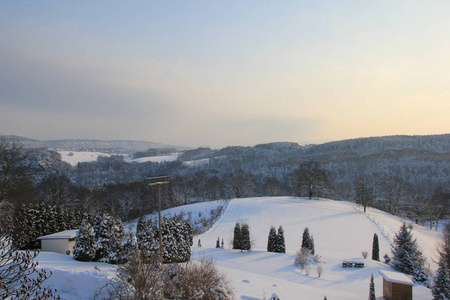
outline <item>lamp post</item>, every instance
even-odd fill
[[[148,177],[149,184],[148,182],[149,187],[150,186],[157,186],[158,188],[158,213],[159,243],[159,251],[160,259],[162,259],[162,242],[161,221],[161,185],[168,184],[169,184],[171,178],[167,175],[162,175],[164,176]]]

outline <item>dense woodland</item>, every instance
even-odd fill
[[[316,145],[301,146],[295,143],[276,143],[257,145],[253,147],[228,147],[220,149],[201,148],[181,151],[178,160],[164,163],[130,163],[125,161],[123,155],[114,155],[110,157],[99,157],[95,162],[83,162],[73,167],[62,161],[59,154],[46,148],[28,148],[18,139],[2,137],[0,143],[1,156],[0,199],[3,211],[12,210],[20,204],[44,202],[85,212],[106,211],[126,221],[154,211],[157,207],[156,189],[147,184],[147,176],[166,174],[171,176],[171,184],[163,188],[163,208],[194,202],[236,197],[290,195],[314,198],[323,197],[339,200],[353,200],[365,206],[375,206],[392,213],[406,215],[420,222],[448,217],[450,193],[450,135],[430,136],[401,136],[357,139]],[[165,148],[134,152],[134,157],[141,157],[147,154],[168,154],[175,149]],[[116,152],[125,152],[123,147]]]

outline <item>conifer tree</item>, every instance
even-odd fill
[[[417,243],[416,239],[414,239],[410,228],[407,227],[405,223],[403,223],[398,232],[394,238],[394,245],[392,251],[393,256],[391,264],[394,269],[401,272],[405,273],[409,275],[414,275],[417,268],[422,267],[424,262],[424,259]]]
[[[302,238],[302,243],[301,248],[304,250],[309,250],[313,256],[315,252],[314,245],[314,241],[312,236],[310,236],[309,229],[307,226],[304,230]]]
[[[73,252],[73,256],[75,260],[82,261],[93,261],[95,258],[96,249],[95,248],[95,237],[92,225],[88,221],[83,221],[80,227],[77,235],[75,240],[75,244]]]
[[[109,258],[112,221],[111,217],[105,213],[97,213],[94,218],[94,223],[93,227],[95,236],[95,246],[96,252],[95,257],[95,261],[104,262],[108,262]]]
[[[444,257],[441,256],[439,260],[439,266],[436,275],[434,279],[434,284],[432,288],[433,300],[446,300],[450,299],[450,273],[449,268],[446,263]]]
[[[136,236],[133,231],[133,227],[134,226],[130,225],[128,232],[125,237],[123,244],[123,246],[122,257],[119,257],[120,262],[124,262],[125,258],[132,254],[137,252],[138,248],[138,244]]]
[[[125,235],[122,221],[118,218],[114,218],[113,220],[112,218],[111,234],[109,247],[110,251],[108,255],[108,257],[109,263],[116,264],[117,264],[123,255],[122,256],[123,249],[123,245],[122,245],[124,238]]]
[[[414,282],[425,286],[428,287],[428,276],[424,268],[421,266],[417,264],[414,270],[413,279]]]
[[[445,226],[443,232],[443,239],[441,243],[439,243],[438,254],[439,255],[438,268],[434,280],[434,284],[432,288],[433,300],[446,300],[450,299],[450,221]]]
[[[277,252],[275,251],[276,247],[276,243],[277,235],[275,227],[271,226],[271,227],[269,231],[268,242],[267,247],[267,251],[270,252]]]
[[[281,253],[285,253],[286,251],[284,235],[284,231],[281,225],[278,229],[278,232],[276,240],[277,241],[276,246],[275,252]]]
[[[234,229],[233,242],[233,249],[242,249],[242,245],[241,228],[241,224],[238,222],[237,222]]]
[[[159,241],[158,230],[156,226],[151,219],[146,221],[144,217],[141,217],[138,222],[136,230],[136,238],[138,243],[138,247],[141,252],[143,257],[150,259],[153,255],[159,251]]]
[[[378,235],[375,233],[373,237],[372,254],[372,260],[380,261],[379,252],[379,244]]]
[[[315,246],[314,239],[313,235],[310,235],[310,243],[311,247],[310,251],[311,249],[311,254],[314,255],[315,253]]]
[[[189,248],[193,245],[192,226],[187,222],[181,221],[175,222],[174,220],[170,220],[164,219],[161,225],[162,239],[162,258],[164,263],[176,263],[185,262],[189,261],[191,254],[191,248]]]
[[[369,300],[376,300],[375,289],[374,278],[372,273],[370,280],[370,287],[369,296]]]
[[[220,248],[220,241],[219,236],[216,242],[216,248]]]
[[[247,251],[251,250],[250,232],[249,225],[245,223],[244,223],[241,228],[241,250],[247,250]]]

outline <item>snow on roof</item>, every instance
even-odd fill
[[[408,277],[405,274],[397,272],[387,271],[383,270],[379,270],[379,274],[386,280],[389,282],[396,283],[413,286],[414,284],[414,282]]]
[[[37,238],[38,240],[51,239],[71,239],[76,237],[78,230],[79,229],[74,229],[76,230],[69,230],[63,231],[56,233],[39,237]]]

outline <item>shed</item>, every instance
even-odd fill
[[[36,239],[41,241],[41,250],[46,251],[66,254],[69,248],[69,254],[73,256],[73,248],[75,245],[75,240],[78,230],[75,230],[68,230],[44,236],[39,237]]]
[[[408,277],[403,273],[388,271],[380,270],[379,272],[383,279],[383,297],[387,300],[413,300],[413,288],[414,282]]]

